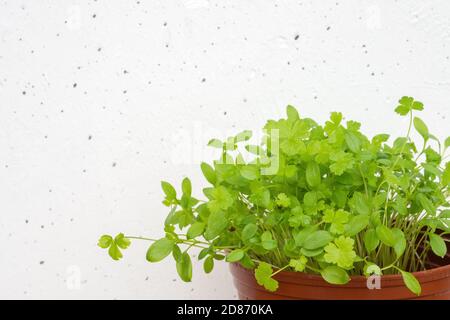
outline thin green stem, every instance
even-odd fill
[[[124,238],[138,240],[150,241],[155,242],[158,240],[156,239],[149,238],[137,236],[124,236]]]
[[[273,273],[272,272],[272,276],[274,276],[279,273],[283,271],[284,270],[289,267],[289,263],[288,265],[283,266],[285,267],[280,268],[276,271]]]

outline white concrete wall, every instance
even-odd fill
[[[0,298],[180,298],[236,298],[226,265],[219,265],[211,275],[203,275],[200,264],[195,264],[194,282],[185,285],[178,279],[172,260],[150,265],[145,260],[146,243],[134,243],[121,262],[114,262],[95,245],[99,234],[123,232],[157,237],[162,235],[162,223],[167,211],[161,203],[160,179],[178,183],[186,175],[191,177],[198,197],[204,181],[199,170],[200,155],[211,157],[202,148],[211,136],[220,136],[243,129],[261,127],[266,118],[280,116],[288,103],[298,106],[302,114],[323,121],[332,110],[343,111],[348,118],[363,121],[363,130],[369,134],[385,132],[397,135],[406,132],[406,123],[392,112],[401,95],[412,95],[426,104],[424,116],[435,135],[442,138],[449,134],[450,44],[450,1],[340,1],[182,0],[122,1],[116,0],[74,1],[0,0]],[[67,277],[81,274],[80,289],[67,286]]]

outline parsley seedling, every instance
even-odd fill
[[[310,118],[301,118],[295,107],[287,106],[287,118],[268,121],[264,128],[267,139],[259,145],[250,145],[251,131],[245,131],[224,140],[212,139],[208,144],[220,152],[220,159],[212,164],[202,163],[201,170],[210,186],[203,189],[204,201],[193,198],[191,181],[187,177],[181,183],[181,194],[168,182],[161,183],[165,197],[163,204],[171,209],[165,221],[165,237],[157,240],[120,234],[115,237],[103,235],[97,244],[108,251],[113,260],[119,260],[132,239],[152,241],[147,253],[148,262],[158,262],[172,254],[177,271],[182,280],[191,282],[192,274],[191,250],[197,248],[201,250],[197,258],[204,261],[204,270],[207,274],[213,269],[215,260],[225,260],[255,270],[256,282],[270,291],[277,291],[278,285],[274,275],[284,270],[320,274],[327,281],[334,284],[346,284],[352,275],[389,274],[400,274],[408,288],[418,296],[421,291],[420,284],[412,273],[426,268],[429,251],[442,258],[448,250],[443,236],[450,233],[449,189],[450,185],[450,163],[446,161],[450,144],[450,137],[442,144],[415,113],[424,109],[422,103],[410,97],[402,97],[395,110],[399,115],[409,117],[409,126],[406,135],[389,141],[389,135],[382,133],[370,139],[360,131],[361,125],[353,120],[345,122],[342,113],[334,112],[323,127]],[[239,151],[241,145],[255,158],[246,163]],[[412,137],[413,127],[420,137],[418,147]],[[275,158],[277,162],[276,170],[266,170]]]

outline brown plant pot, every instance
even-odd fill
[[[368,289],[366,276],[352,276],[350,282],[345,285],[333,285],[326,282],[318,275],[294,272],[279,272],[274,278],[280,283],[277,292],[270,292],[258,285],[254,277],[254,271],[246,269],[235,263],[229,265],[233,276],[234,285],[237,289],[239,298],[243,300],[278,300],[285,299],[308,300],[399,300],[403,299],[432,300],[450,300],[450,249],[445,259],[430,257],[432,269],[413,273],[420,283],[423,291],[420,296],[415,295],[405,287],[401,275],[389,275],[381,276],[381,289]]]

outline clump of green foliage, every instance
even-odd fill
[[[204,271],[210,273],[216,260],[239,263],[245,268],[254,269],[257,282],[268,290],[275,291],[279,285],[273,276],[282,270],[319,274],[330,284],[346,284],[352,275],[401,274],[407,287],[416,294],[420,294],[420,284],[411,272],[427,269],[427,257],[431,249],[436,256],[445,257],[447,249],[443,235],[450,233],[450,212],[449,207],[450,163],[445,161],[445,153],[450,145],[450,137],[442,145],[420,118],[413,116],[415,112],[423,110],[423,104],[410,97],[402,97],[395,111],[400,115],[409,117],[409,127],[406,135],[388,143],[389,135],[379,134],[370,139],[360,131],[360,123],[352,121],[343,122],[342,114],[334,111],[323,127],[310,118],[301,118],[294,107],[287,106],[287,119],[269,120],[264,127],[266,138],[260,145],[249,145],[251,131],[245,131],[224,141],[214,139],[208,144],[221,150],[220,159],[211,165],[202,162],[201,169],[210,186],[203,189],[204,202],[193,197],[191,183],[187,177],[182,182],[180,195],[169,182],[161,182],[165,197],[163,203],[171,209],[164,224],[165,237],[157,239],[119,235],[114,238],[108,235],[101,236],[99,246],[109,250],[110,256],[116,260],[122,258],[121,250],[128,247],[132,238],[152,241],[146,257],[149,262],[158,262],[172,254],[179,275],[184,282],[192,279],[191,249],[199,248],[198,260],[203,260]],[[251,161],[245,162],[239,150],[239,144],[254,155]],[[419,149],[410,137],[413,126],[422,138]],[[277,170],[269,170],[275,162]]]

